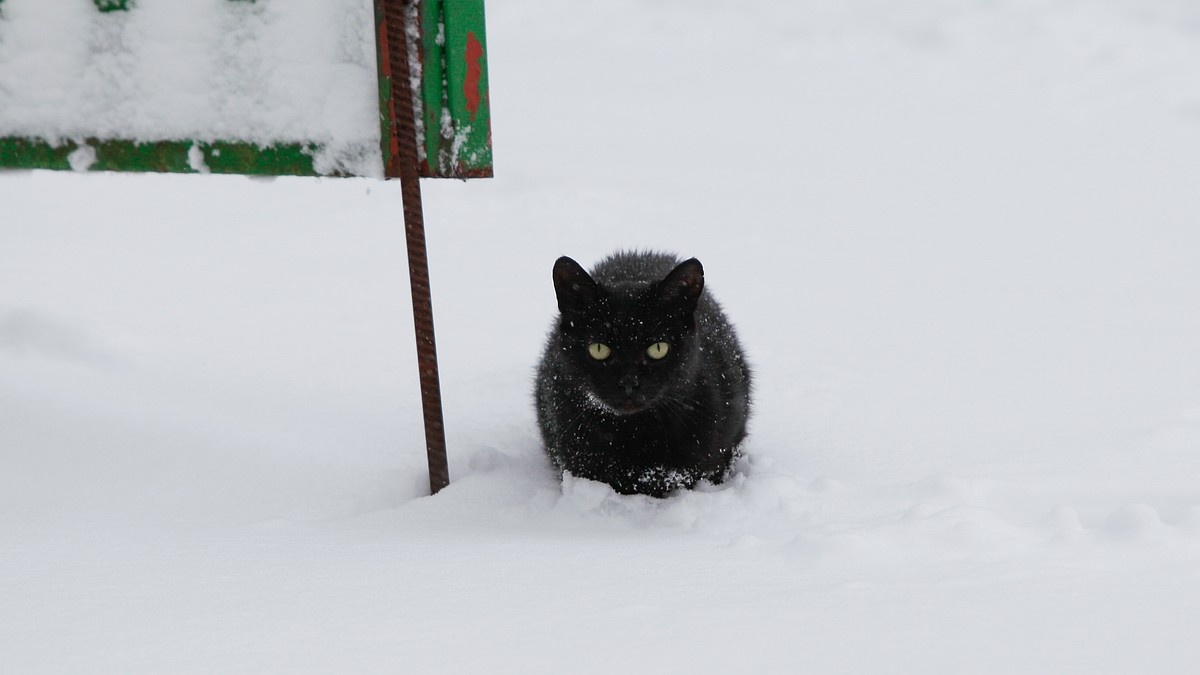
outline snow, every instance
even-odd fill
[[[582,4],[535,1],[488,5],[492,103],[499,161],[493,181],[423,183],[452,484],[427,498],[398,185],[370,180],[42,173],[0,173],[0,654],[12,672],[1055,672],[1190,672],[1200,655],[1193,629],[1200,596],[1200,228],[1199,12],[1184,0],[800,3],[644,0]],[[637,247],[699,257],[756,370],[756,401],[744,460],[729,483],[659,499],[618,496],[600,484],[554,476],[538,447],[531,398],[533,369],[555,306],[549,269],[563,253],[589,265],[615,249]],[[38,3],[3,0],[5,18]]]
[[[39,138],[54,143],[91,138],[149,141],[185,140],[316,145],[313,164],[318,172],[350,171],[357,175],[382,176],[373,11],[370,0],[137,0],[129,11],[100,12],[86,0],[3,0],[0,22],[0,135]]]

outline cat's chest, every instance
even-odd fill
[[[607,448],[637,448],[651,452],[664,451],[683,446],[688,447],[696,445],[705,427],[702,420],[685,407],[667,408],[652,408],[640,413],[624,415],[615,414],[589,404],[576,418],[576,437],[584,440],[596,450]]]

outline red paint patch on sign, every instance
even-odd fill
[[[468,32],[465,54],[465,58],[467,69],[463,85],[463,91],[467,107],[470,112],[473,121],[480,104],[480,88],[482,72],[481,60],[484,54],[483,46],[476,38],[473,32]]]

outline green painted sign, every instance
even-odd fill
[[[225,173],[270,176],[275,175],[318,175],[313,166],[313,147],[298,145],[257,146],[249,143],[225,142],[204,143],[191,141],[140,143],[122,140],[87,139],[82,142],[70,141],[54,144],[41,140],[18,138],[0,138],[0,167],[11,169],[85,170],[102,171],[178,173]],[[337,173],[321,175],[345,176]]]
[[[483,0],[423,0],[409,11],[409,34],[419,33],[420,49],[410,56],[410,65],[420,76],[413,89],[415,101],[420,175],[427,177],[467,178],[492,176],[492,150]],[[377,25],[379,29],[380,89],[385,165],[390,166],[395,151],[390,142],[393,116],[386,103],[391,97],[391,72],[386,66],[382,14],[382,0],[376,0]]]
[[[464,178],[492,176],[492,152],[483,0],[411,0],[405,3],[409,37],[419,37],[419,49],[410,49],[410,68],[421,77],[414,90],[421,176]],[[261,175],[361,175],[358,170],[313,161],[322,153],[322,142],[318,139],[266,145],[211,136],[144,142],[97,132],[68,138],[0,135],[0,168],[197,173],[227,173]],[[390,74],[377,44],[381,141],[379,163],[387,167],[393,158]],[[99,13],[121,12],[133,16],[140,10],[137,0],[92,0]],[[377,36],[383,29],[379,0],[375,0]],[[229,0],[233,4],[254,7],[254,0]],[[7,16],[0,20],[16,22],[16,18]],[[181,98],[196,93],[180,91]]]
[[[94,0],[94,3],[100,12],[123,11],[129,9],[133,2],[133,0]]]
[[[422,90],[426,161],[422,166],[423,175],[463,177],[491,176],[492,162],[490,115],[483,0],[428,0],[423,4],[422,23],[423,36],[444,34],[444,45],[437,39],[423,39]],[[440,17],[434,13],[434,7],[441,9]]]

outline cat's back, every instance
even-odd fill
[[[591,270],[592,278],[611,292],[628,297],[635,296],[650,286],[663,280],[682,260],[678,255],[654,251],[618,251],[601,260]],[[696,310],[698,324],[702,332],[730,333],[731,329],[723,312],[707,287],[699,299]],[[739,348],[734,337],[734,348]]]
[[[662,279],[681,261],[677,256],[661,252],[647,251],[618,251],[603,259],[594,266],[591,273],[593,279],[610,290],[638,290]]]

